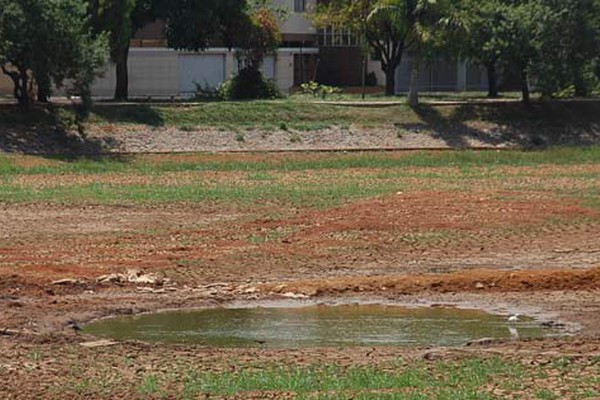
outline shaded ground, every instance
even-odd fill
[[[518,102],[506,102],[474,104],[461,101],[449,104],[424,104],[414,110],[403,104],[389,105],[374,103],[367,107],[360,103],[321,103],[291,98],[277,101],[233,102],[211,102],[190,104],[100,103],[93,108],[91,119],[83,125],[77,125],[71,107],[64,105],[36,108],[25,114],[19,113],[13,106],[0,104],[0,151],[33,154],[60,154],[141,153],[150,152],[159,153],[213,151],[349,150],[382,149],[449,149],[482,148],[490,149],[521,148],[528,149],[567,145],[572,146],[600,144],[600,100],[584,100],[536,102],[526,106]]]
[[[476,358],[498,357],[526,368],[533,375],[540,364],[545,375],[526,387],[511,390],[492,378],[484,391],[498,398],[542,398],[541,391],[548,388],[562,398],[582,398],[576,377],[591,377],[579,386],[594,388],[600,353],[600,208],[583,193],[597,193],[600,171],[596,163],[577,165],[501,166],[487,173],[485,168],[462,173],[460,168],[406,168],[398,179],[399,171],[376,168],[269,171],[267,178],[240,171],[205,171],[69,173],[23,173],[3,178],[14,187],[48,191],[44,201],[4,202],[0,207],[0,371],[6,378],[0,384],[0,398],[160,398],[158,390],[147,393],[141,388],[157,378],[162,389],[184,394],[181,382],[194,366],[202,371],[238,371],[262,365],[297,366],[325,364],[342,366],[373,365],[389,368],[391,362],[422,363],[424,371]],[[520,311],[552,326],[561,326],[576,337],[540,341],[495,343],[459,349],[417,349],[219,350],[195,347],[127,343],[87,350],[76,343],[92,339],[75,335],[67,325],[71,318],[81,323],[100,316],[135,313],[168,308],[224,305],[234,301],[251,302],[271,299],[301,300],[314,302],[376,300],[435,306],[446,304],[481,308],[501,313]],[[245,192],[258,185],[330,186],[340,181],[364,181],[367,188],[372,185],[369,176],[387,181],[395,189],[316,207],[310,203],[290,203],[281,198],[249,202],[217,198],[211,201],[154,203],[117,200],[116,204],[72,200],[64,202],[52,197],[52,190],[100,182],[118,187],[131,184],[175,187],[205,180],[217,186],[235,184]],[[233,398],[294,398],[294,392],[279,390],[215,396]],[[115,273],[126,275],[137,269],[135,277],[152,276],[154,281],[130,282],[118,275],[98,283],[98,278]],[[36,168],[51,161],[25,158],[12,165]],[[560,361],[568,358],[571,368],[561,376]],[[268,156],[244,155],[255,163]],[[352,391],[339,393],[338,398],[352,398]],[[202,389],[189,398],[199,398]]]

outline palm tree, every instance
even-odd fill
[[[411,73],[411,80],[408,101],[411,106],[417,106],[419,101],[418,92],[419,69],[423,50],[432,39],[437,29],[454,24],[454,20],[446,15],[448,8],[448,0],[381,0],[368,17],[372,34],[381,34],[382,29],[397,32],[403,37],[402,44],[402,53],[406,48],[414,51],[414,56]],[[400,63],[402,55],[401,53],[391,74],[393,74]]]

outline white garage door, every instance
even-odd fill
[[[179,89],[182,94],[196,92],[196,83],[205,86],[215,88],[225,81],[225,55],[214,54],[190,55],[186,54],[179,56],[179,60],[180,80]]]
[[[271,56],[268,56],[264,61],[261,70],[264,76],[268,79],[274,79],[276,78],[275,73],[275,57]]]

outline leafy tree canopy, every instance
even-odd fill
[[[0,62],[4,73],[10,76],[14,83],[14,94],[22,107],[29,105],[36,97],[36,85],[38,100],[45,101],[50,92],[51,84],[61,87],[66,81],[70,81],[71,91],[89,100],[90,94],[89,88],[98,72],[106,62],[107,48],[107,40],[104,35],[94,36],[91,31],[86,3],[81,0],[0,0]]]

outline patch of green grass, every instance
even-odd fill
[[[0,202],[24,202],[28,203],[45,201],[59,203],[85,203],[102,204],[186,202],[190,203],[211,202],[250,204],[259,203],[264,204],[284,204],[292,206],[325,208],[337,205],[349,200],[379,195],[397,190],[397,186],[384,183],[362,184],[358,182],[343,183],[321,187],[309,183],[299,184],[271,185],[268,181],[260,185],[248,187],[233,185],[205,186],[201,184],[170,187],[151,185],[132,185],[90,184],[78,186],[59,186],[44,188],[34,188],[15,185],[0,185]]]
[[[154,375],[149,375],[143,378],[143,380],[139,387],[138,392],[143,395],[152,395],[158,393],[159,389],[158,378]]]
[[[546,192],[567,198],[578,198],[587,207],[600,208],[600,188],[593,184],[596,174],[592,172],[574,173],[566,168],[564,173],[553,173],[549,180],[542,176],[530,180],[526,170],[502,171],[497,168],[504,165],[515,166],[594,164],[600,163],[600,147],[547,150],[542,152],[419,152],[407,154],[389,153],[321,154],[278,156],[266,155],[253,158],[203,155],[144,156],[125,158],[76,159],[78,160],[24,158],[20,156],[0,156],[0,201],[11,202],[99,203],[106,204],[134,203],[201,202],[272,204],[295,206],[328,207],[354,199],[371,197],[401,191],[427,190],[472,191],[486,186],[516,193],[531,191]],[[128,184],[101,182],[100,175],[108,174],[119,175],[145,176],[146,184]],[[69,183],[62,179],[53,182],[53,175],[65,175],[69,174],[98,175],[98,183]],[[164,173],[197,172],[192,182],[179,182],[174,178],[167,177],[172,184],[164,185]],[[221,179],[211,174],[204,176],[203,171],[243,172],[242,178],[231,180]],[[555,179],[570,179],[573,185],[555,184]],[[318,178],[306,178],[305,171],[316,171]],[[21,177],[44,174],[49,175],[30,180]],[[360,169],[376,169],[363,173],[355,173]]]
[[[360,366],[345,368],[334,366],[316,366],[305,368],[290,367],[286,368],[276,367],[252,370],[242,370],[238,372],[212,373],[189,372],[186,377],[184,386],[185,397],[192,398],[200,394],[208,394],[214,396],[230,396],[250,392],[272,391],[277,392],[294,393],[301,399],[377,399],[381,398],[398,399],[438,398],[455,399],[490,399],[499,398],[486,393],[483,385],[492,381],[520,379],[524,369],[516,363],[493,358],[486,360],[466,360],[457,365],[450,362],[439,362],[432,366],[421,363],[413,363],[410,367],[394,366],[387,368],[377,368],[369,366]]]
[[[195,125],[187,123],[186,123],[179,126],[179,130],[186,132],[193,132],[197,130],[197,128]]]
[[[256,172],[252,172],[247,175],[247,179],[253,181],[271,181],[274,179],[272,175],[265,171],[258,171]]]
[[[211,155],[198,155],[193,162],[181,155],[182,161],[177,161],[177,155],[166,161],[152,162],[158,156],[134,156],[122,157],[108,156],[91,159],[86,158],[74,159],[59,157],[45,159],[44,165],[20,166],[17,162],[20,156],[0,155],[0,176],[23,174],[85,174],[118,173],[152,174],[189,171],[309,171],[329,169],[335,170],[365,168],[381,169],[424,168],[444,168],[457,167],[467,170],[476,167],[489,169],[488,176],[493,176],[494,167],[503,166],[573,165],[600,163],[600,146],[579,148],[558,148],[535,152],[507,151],[500,152],[490,151],[420,151],[409,153],[382,153],[370,152],[346,154],[339,153],[291,155],[287,157],[274,159],[268,155],[252,161],[241,160],[234,155],[221,157],[216,162]],[[588,173],[585,179],[594,179],[594,174]]]

